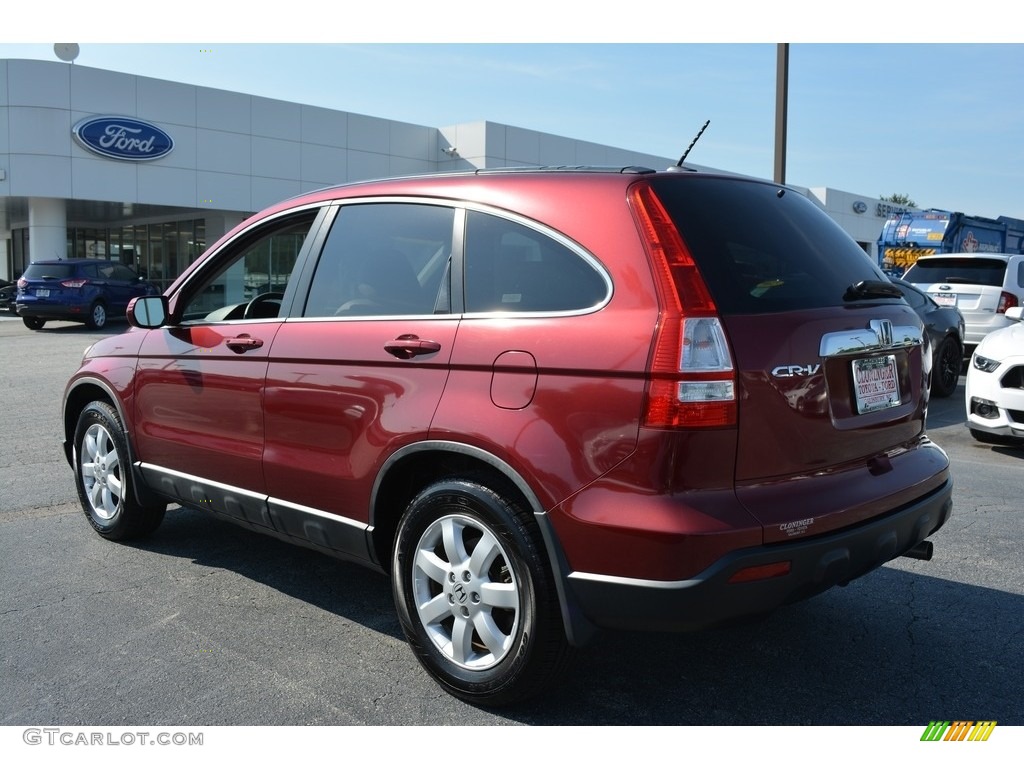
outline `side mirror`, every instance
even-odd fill
[[[1016,306],[1018,307],[1011,307],[1005,311],[1005,316],[1010,319],[1017,321],[1020,321],[1024,315],[1024,307]]]
[[[130,325],[141,328],[150,329],[159,328],[166,323],[168,315],[168,306],[166,297],[162,295],[156,296],[145,296],[133,298],[129,303],[126,310],[126,317]]]

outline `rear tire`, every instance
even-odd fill
[[[534,696],[551,683],[568,662],[569,650],[552,578],[530,512],[485,485],[466,479],[447,479],[425,488],[409,505],[399,525],[392,560],[394,598],[403,631],[422,665],[443,688],[464,701],[483,706],[507,705]]]
[[[79,417],[75,434],[74,468],[77,491],[88,521],[100,536],[112,540],[125,540],[143,537],[153,532],[162,522],[166,508],[165,504],[144,505],[137,502],[131,485],[133,479],[127,442],[120,419],[115,409],[106,402],[94,401],[85,407]]]
[[[23,317],[23,324],[28,328],[32,330],[39,330],[43,328],[46,321],[37,317]]]
[[[963,362],[963,353],[960,345],[954,338],[947,336],[942,342],[935,357],[935,364],[932,371],[931,394],[936,397],[945,398],[953,394],[957,387]]]
[[[87,327],[93,330],[101,330],[107,325],[107,309],[103,302],[97,301],[91,306],[88,318],[86,322]]]

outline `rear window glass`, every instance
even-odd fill
[[[74,276],[75,270],[74,265],[68,264],[31,263],[26,269],[23,275],[24,279],[33,279],[37,280],[44,279],[65,279]]]
[[[685,176],[655,178],[652,184],[688,246],[722,314],[758,314],[842,305],[846,288],[862,280],[886,280],[868,256],[837,224],[799,192],[768,184],[730,179]]]
[[[949,258],[930,258],[926,261],[919,261],[904,274],[903,279],[908,282],[917,283],[934,283],[938,282],[994,286],[998,287],[1003,285],[1007,262],[999,259],[951,257]]]

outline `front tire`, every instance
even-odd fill
[[[475,705],[494,706],[510,704],[534,696],[561,671],[570,654],[552,578],[538,541],[531,513],[491,488],[470,480],[450,478],[427,487],[410,503],[399,525],[392,561],[394,598],[405,636],[424,667],[448,692]]]
[[[167,506],[163,504],[142,505],[136,501],[131,487],[132,477],[128,447],[122,424],[116,410],[105,401],[93,401],[80,413],[75,434],[74,470],[78,494],[87,518],[95,531],[105,538],[113,540],[125,540],[143,537],[153,532],[162,522]]]

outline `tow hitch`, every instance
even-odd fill
[[[927,561],[932,559],[933,551],[933,543],[929,541],[922,541],[902,554],[902,556]]]

